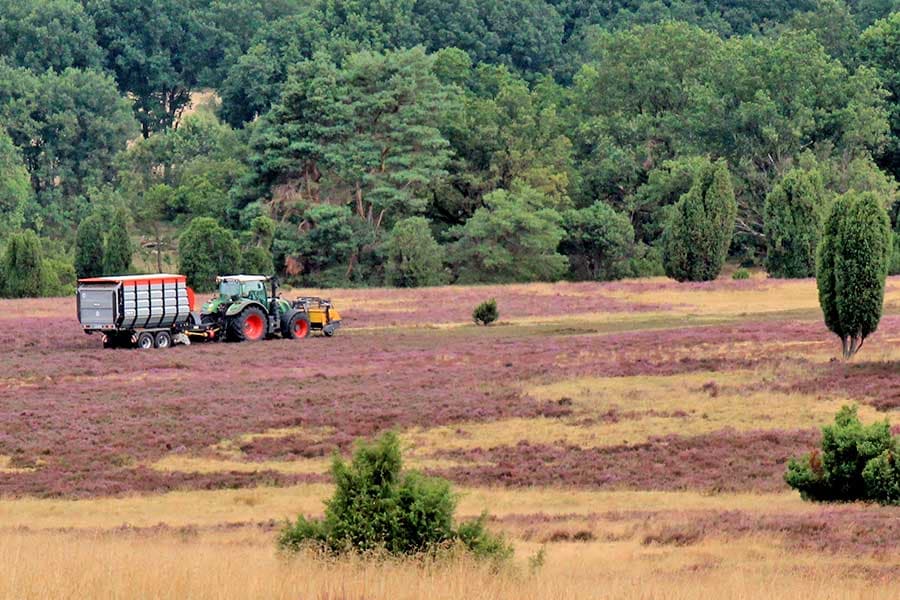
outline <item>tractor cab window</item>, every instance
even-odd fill
[[[241,295],[241,286],[240,282],[232,280],[224,280],[220,282],[219,294],[222,298],[229,299],[233,297]]]
[[[265,303],[267,299],[263,281],[252,281],[243,283],[243,288],[244,296],[256,300],[260,302]]]

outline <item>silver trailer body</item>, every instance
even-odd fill
[[[100,277],[80,280],[77,291],[79,321],[85,331],[135,331],[147,329],[174,329],[187,323],[190,317],[190,301],[185,276],[155,274],[140,276]]]

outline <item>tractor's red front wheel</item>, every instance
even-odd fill
[[[267,333],[266,316],[260,309],[251,306],[247,308],[229,322],[229,330],[230,338],[236,341],[258,341],[263,339]]]
[[[307,337],[310,331],[310,325],[308,317],[302,313],[296,313],[290,318],[284,331],[284,336],[290,339],[301,339]]]

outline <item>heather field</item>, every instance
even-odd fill
[[[0,302],[0,597],[271,597],[349,600],[400,598],[751,598],[893,598],[900,569],[900,509],[855,504],[822,506],[805,503],[782,482],[786,460],[819,444],[820,429],[844,403],[857,402],[864,421],[887,418],[900,426],[900,279],[889,279],[884,317],[879,330],[850,364],[837,361],[838,343],[821,322],[814,280],[784,281],[757,278],[682,285],[665,280],[392,290],[330,290],[346,324],[336,337],[248,344],[210,344],[147,352],[100,349],[100,339],[80,333],[72,298]],[[492,528],[506,532],[518,549],[514,567],[498,575],[461,559],[447,564],[286,559],[275,554],[274,534],[285,517],[320,514],[331,485],[327,472],[330,455],[387,428],[401,434],[407,466],[446,477],[459,489],[462,515],[490,511]],[[469,322],[473,305],[495,296],[502,317],[487,329]],[[527,558],[544,547],[544,565],[534,570]]]

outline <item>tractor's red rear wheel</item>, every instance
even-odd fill
[[[236,341],[258,341],[263,339],[267,333],[266,316],[260,309],[251,306],[247,308],[229,322],[229,330],[230,338]]]

